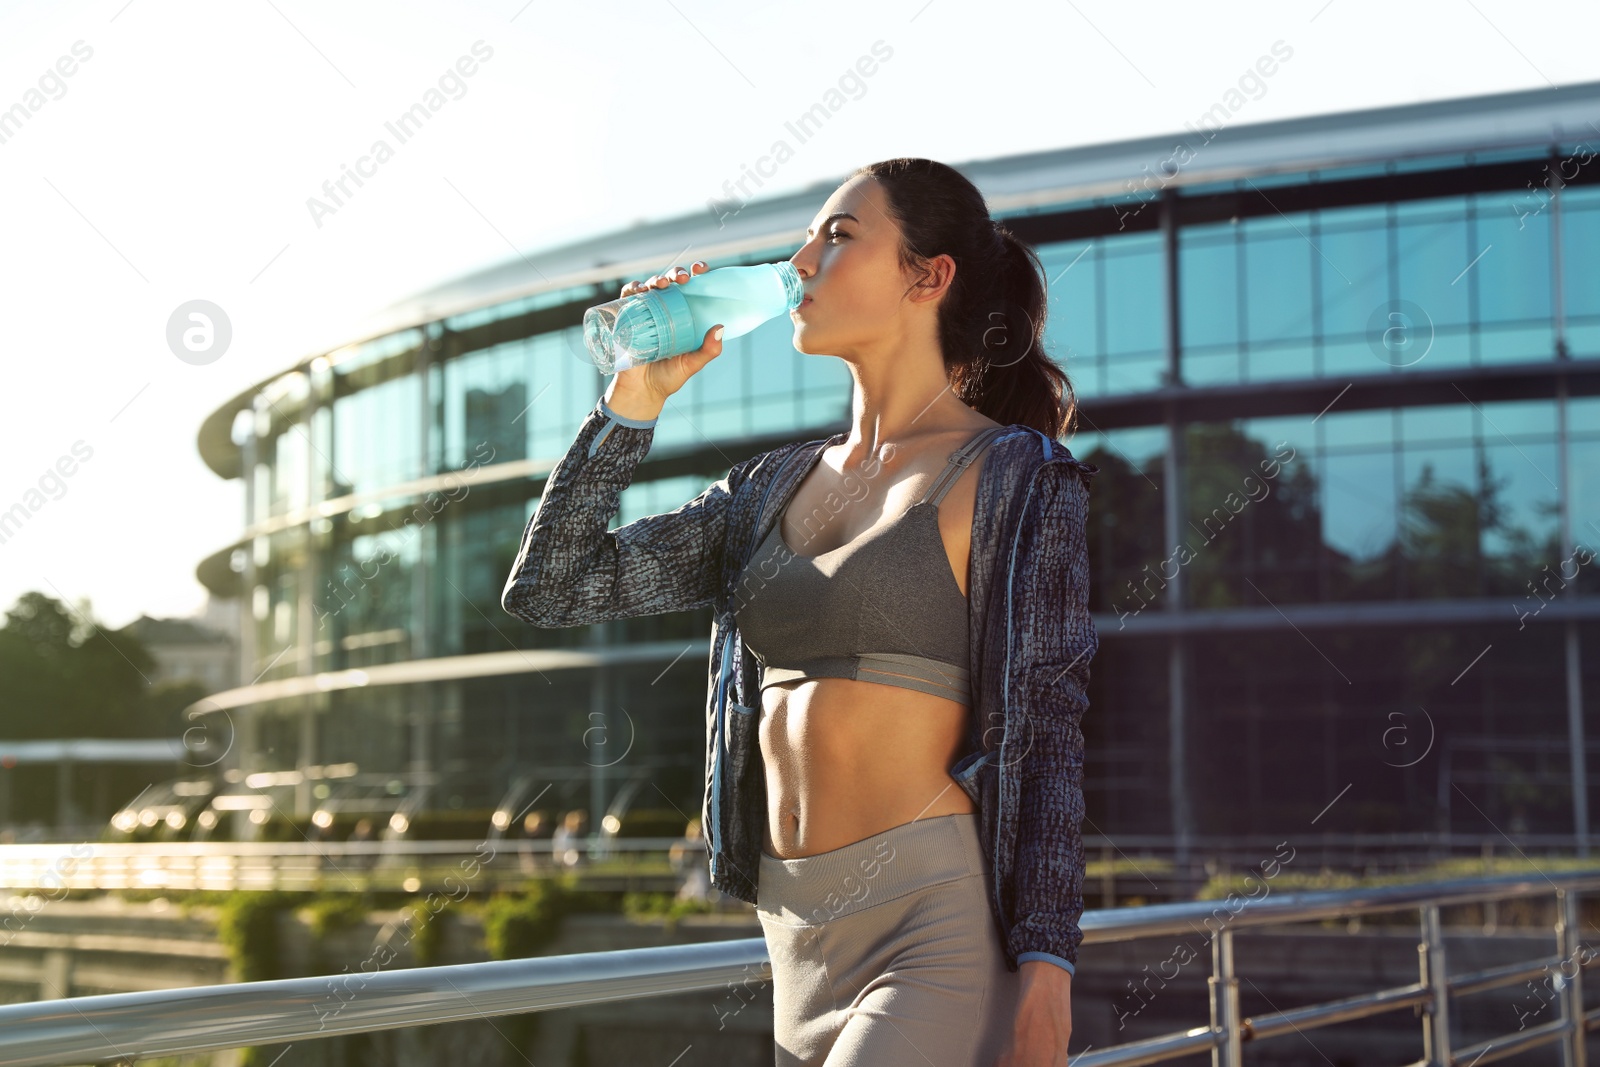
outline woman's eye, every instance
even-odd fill
[[[832,231],[827,235],[830,240],[836,237],[843,238],[849,236],[840,231]]]

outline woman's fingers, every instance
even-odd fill
[[[711,267],[704,261],[696,261],[688,267],[677,266],[643,280],[628,281],[621,290],[621,296],[633,295],[650,288],[662,288],[671,283],[684,284],[696,275],[705,273]]]

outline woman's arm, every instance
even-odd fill
[[[1080,826],[1083,815],[1084,741],[1079,722],[1087,707],[1086,684],[1099,640],[1087,606],[1090,570],[1087,549],[1088,470],[1074,463],[1046,465],[1032,491],[1017,549],[1013,633],[1021,668],[1012,683],[1018,721],[1012,736],[1021,754],[1007,754],[1006,773],[1020,775],[1021,794],[1015,858],[1016,918],[1009,935],[1010,946],[1020,963],[1036,959],[1075,973],[1083,899],[1084,858]]]
[[[620,497],[649,448],[656,420],[627,419],[609,407],[603,397],[582,423],[572,445],[550,473],[538,507],[528,524],[500,602],[507,612],[538,627],[553,628],[697,608],[713,602],[720,581],[728,517],[732,498],[753,460],[735,466],[727,476],[672,512],[643,517],[612,532],[606,528],[620,508]]]

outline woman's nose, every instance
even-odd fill
[[[790,262],[795,266],[798,273],[803,277],[810,277],[813,272],[813,266],[809,256],[806,253],[804,249],[791,256]]]

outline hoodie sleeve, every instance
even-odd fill
[[[733,497],[754,459],[744,461],[698,496],[670,512],[643,517],[610,532],[607,527],[620,508],[620,496],[651,445],[656,420],[632,420],[613,412],[602,398],[580,425],[575,441],[549,474],[538,507],[528,523],[500,602],[505,611],[540,628],[572,627],[608,620],[695,609],[713,602],[721,578],[724,548]]]
[[[1018,963],[1041,959],[1075,973],[1083,907],[1084,855],[1080,826],[1083,817],[1084,738],[1079,724],[1087,706],[1086,687],[1098,640],[1088,607],[1089,567],[1086,533],[1090,464],[1048,463],[1033,490],[1020,537],[1013,590],[1014,632],[1022,636],[1015,676],[1010,680],[1023,753],[1011,761],[1020,780],[1020,800],[1015,861],[1015,920],[1009,932],[1009,946]]]

